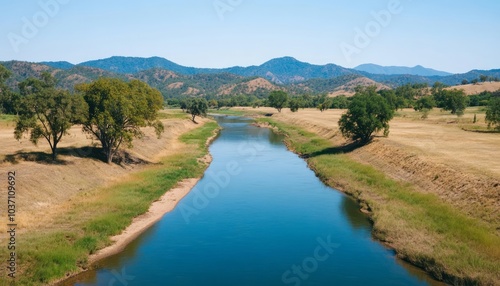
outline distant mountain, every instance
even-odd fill
[[[465,74],[454,75],[444,72],[417,66],[412,68],[406,67],[385,67],[372,64],[361,65],[352,70],[333,64],[315,65],[299,61],[292,57],[285,57],[273,59],[258,66],[240,67],[232,67],[219,69],[186,67],[160,57],[153,57],[147,58],[114,56],[109,58],[80,63],[76,66],[96,68],[124,76],[128,74],[129,76],[153,69],[161,69],[171,71],[180,75],[223,74],[231,74],[246,77],[260,77],[278,85],[289,85],[305,82],[312,79],[331,79],[344,76],[353,75],[363,76],[376,82],[389,86],[394,87],[409,83],[426,83],[431,85],[437,81],[450,85],[458,85],[465,79],[470,81],[482,74],[495,77],[500,77],[498,70],[484,71],[472,71]],[[53,68],[65,70],[75,68],[72,64],[65,62],[45,62],[44,64]]]
[[[48,71],[55,75],[61,87],[72,89],[76,83],[89,82],[100,77],[114,77],[124,79],[140,79],[157,88],[167,97],[176,96],[205,96],[251,94],[260,97],[267,95],[271,90],[282,89],[294,94],[317,93],[339,94],[344,91],[351,92],[353,85],[376,85],[380,88],[393,87],[415,83],[425,83],[431,85],[438,81],[450,86],[459,85],[463,80],[472,81],[482,75],[495,78],[500,78],[500,69],[487,71],[474,70],[467,73],[444,76],[428,76],[408,74],[377,74],[345,68],[334,64],[320,65],[315,65],[299,61],[291,57],[284,57],[271,60],[259,66],[241,67],[234,67],[222,69],[214,69],[185,67],[159,57],[145,58],[121,57],[111,57],[111,58],[87,62],[76,65],[66,62],[56,62],[34,63],[15,61],[1,63],[14,72],[7,84],[17,89],[17,83],[28,77],[38,77],[42,71]]]
[[[436,70],[428,68],[418,65],[414,67],[392,66],[382,66],[374,64],[365,64],[357,66],[353,69],[360,71],[367,72],[372,74],[393,75],[406,75],[427,76],[425,77],[432,76],[446,76],[453,75],[450,73]]]
[[[357,80],[362,85],[377,84],[358,74],[350,74],[321,79],[322,78],[311,79],[294,84],[280,85],[272,82],[265,78],[257,76],[242,76],[227,72],[221,73],[204,73],[187,75],[160,68],[147,69],[133,74],[128,74],[114,72],[95,67],[76,65],[66,69],[55,68],[44,64],[14,61],[0,63],[12,71],[13,75],[7,82],[12,88],[16,89],[19,82],[29,77],[39,77],[44,70],[53,74],[56,78],[60,87],[72,90],[76,84],[86,83],[101,77],[114,77],[126,80],[139,79],[160,90],[165,97],[236,95],[244,94],[264,97],[268,95],[270,91],[281,89],[293,94],[310,94],[342,92],[343,85],[347,87],[346,93],[350,87],[349,83]],[[281,74],[282,79],[286,76],[287,65],[268,66],[264,68]],[[327,65],[322,72],[333,73],[337,67],[333,65]],[[298,69],[311,68],[310,65],[306,64]],[[295,65],[295,61],[291,61],[287,64]],[[279,70],[280,66],[283,70]],[[290,78],[292,73],[289,73]]]
[[[52,62],[48,61],[50,62],[41,62],[39,63],[56,69],[70,69],[75,66],[73,65],[75,64],[70,63],[66,61],[58,61]]]
[[[115,57],[110,58],[85,62],[78,65],[83,66],[93,67],[117,73],[132,74],[154,68],[166,69],[178,73],[186,75],[229,73],[242,76],[253,76],[262,77],[278,84],[285,84],[303,81],[314,78],[331,78],[344,75],[353,74],[357,74],[357,71],[341,67],[333,64],[321,65],[314,65],[299,61],[291,57],[284,57],[271,60],[259,66],[241,67],[233,67],[221,69],[197,68],[182,66],[165,59],[157,57],[148,58],[126,57]]]

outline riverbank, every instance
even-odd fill
[[[20,191],[19,222],[16,283],[20,285],[38,285],[54,283],[91,267],[93,262],[114,252],[102,252],[97,256],[98,251],[114,244],[116,237],[139,216],[152,210],[149,214],[142,216],[143,220],[118,240],[120,248],[144,230],[170,208],[174,206],[190,189],[196,178],[200,178],[209,162],[205,157],[208,152],[206,143],[218,127],[214,121],[202,120],[201,124],[193,124],[184,113],[170,111],[162,116],[166,131],[162,139],[157,139],[146,130],[146,138],[134,142],[135,148],[127,151],[127,159],[119,165],[109,165],[98,160],[82,156],[62,154],[60,164],[52,164],[36,161],[24,161],[24,154],[30,154],[34,151],[8,152],[3,156],[10,158],[12,153],[16,154],[16,163],[7,161],[0,164],[0,168],[15,169],[20,175],[17,181],[25,187]],[[37,187],[37,176],[47,176],[46,180]],[[1,275],[0,284],[9,282],[6,275]],[[64,144],[71,144],[73,136],[81,136],[73,133]],[[167,191],[177,186],[181,187],[174,193]],[[67,193],[58,189],[69,185]],[[33,172],[42,167],[44,172]],[[0,254],[5,257],[6,251],[2,250]],[[178,182],[190,182],[182,186]],[[56,185],[61,181],[62,187]],[[106,180],[107,175],[113,176]]]
[[[377,144],[372,144],[358,149],[354,146],[346,147],[339,143],[338,132],[333,128],[318,128],[312,120],[300,119],[300,110],[296,119],[300,120],[300,124],[280,115],[258,120],[264,124],[269,124],[287,136],[286,142],[290,149],[306,158],[309,165],[325,183],[353,196],[359,203],[363,211],[370,214],[374,224],[374,236],[397,251],[397,256],[424,269],[437,279],[456,285],[497,285],[500,280],[500,272],[498,262],[500,258],[500,240],[498,236],[495,222],[498,218],[498,213],[492,212],[495,202],[478,214],[472,215],[450,203],[444,198],[430,190],[423,192],[418,184],[412,184],[410,180],[395,179],[385,174],[376,166],[385,164],[382,158],[370,166],[358,159],[361,149],[367,149],[374,154],[377,150]],[[317,133],[309,132],[298,126],[308,125],[309,129],[316,129]],[[488,189],[479,189],[475,194],[487,193]],[[478,201],[488,201],[484,196],[475,198]]]

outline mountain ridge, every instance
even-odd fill
[[[420,76],[449,76],[454,74],[448,72],[435,70],[436,69],[427,68],[420,65],[417,65],[413,67],[399,66],[384,66],[368,63],[370,64],[363,64],[353,68],[355,70],[367,72],[373,74],[396,75],[407,75],[405,74]]]
[[[289,56],[269,60],[258,66],[254,65],[246,67],[237,66],[225,68],[204,68],[186,67],[160,57],[151,57],[149,58],[114,56],[109,58],[84,62],[75,66],[88,66],[122,74],[132,74],[154,68],[159,68],[166,69],[181,74],[188,75],[229,73],[241,76],[249,77],[258,76],[270,81],[275,84],[282,85],[286,85],[298,83],[317,78],[322,79],[329,79],[341,76],[357,74],[368,78],[374,81],[393,87],[410,83],[426,83],[431,85],[435,82],[438,81],[448,85],[458,85],[464,80],[471,81],[476,78],[481,74],[493,77],[500,77],[500,70],[483,71],[473,70],[465,74],[438,75],[398,74],[379,74],[353,69],[346,68],[334,64],[316,65],[301,61]],[[441,72],[419,66],[412,68],[400,67],[402,72],[407,71],[412,69],[421,73],[439,73]],[[67,67],[68,62],[46,62],[44,63],[55,68],[60,68]]]

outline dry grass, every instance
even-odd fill
[[[447,89],[455,89],[453,88],[459,89],[463,89],[467,95],[471,95],[478,94],[485,91],[489,92],[493,92],[499,90],[500,90],[500,82],[483,82],[485,83],[471,84],[464,85],[454,86]]]
[[[145,136],[141,139],[134,140],[134,148],[127,150],[131,160],[120,165],[114,164],[109,165],[96,158],[100,150],[86,147],[97,143],[84,134],[79,127],[73,127],[70,131],[70,135],[65,136],[59,145],[63,153],[56,164],[44,160],[44,154],[50,154],[50,148],[46,142],[40,141],[37,147],[25,139],[19,142],[13,138],[13,126],[0,127],[0,170],[0,174],[5,174],[9,171],[16,171],[18,188],[17,199],[18,212],[17,219],[20,231],[29,231],[34,228],[43,227],[45,223],[66,210],[65,203],[77,194],[89,192],[97,188],[111,185],[117,182],[121,182],[128,174],[142,170],[152,164],[157,163],[160,158],[175,153],[179,145],[176,139],[179,135],[200,126],[191,122],[186,115],[171,110],[162,116],[166,132],[158,140],[152,128],[144,128]],[[0,225],[0,232],[4,232],[6,225]]]
[[[478,108],[471,108],[462,118],[434,109],[426,120],[422,120],[419,113],[409,109],[401,111],[390,123],[390,134],[388,138],[378,137],[369,145],[349,153],[348,156],[357,161],[371,165],[394,179],[414,185],[419,192],[436,194],[444,201],[467,215],[475,217],[497,226],[500,225],[500,159],[500,133],[476,133],[462,130],[463,124],[471,124],[475,113],[480,121],[476,125],[484,125],[484,113]],[[273,119],[297,126],[326,138],[334,145],[341,145],[346,142],[339,133],[337,123],[344,110],[328,110],[323,112],[313,109],[307,109],[294,113],[285,108],[281,114],[270,108],[258,108],[259,112],[273,113]]]

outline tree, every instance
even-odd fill
[[[436,82],[433,86],[431,90],[431,93],[433,97],[437,107],[442,108],[444,108],[446,104],[446,91],[445,89],[447,86],[439,82]]]
[[[218,104],[217,100],[213,99],[211,101],[210,99],[209,106],[210,108],[214,109],[218,109]]]
[[[444,103],[443,110],[451,111],[451,114],[456,114],[457,116],[461,116],[463,115],[465,110],[468,105],[469,100],[464,91],[465,90],[461,90],[454,89],[450,90],[444,90]]]
[[[285,107],[288,101],[288,94],[285,92],[280,90],[278,91],[273,91],[269,94],[268,101],[268,102],[270,106],[276,108],[280,113],[281,111],[284,106]]]
[[[432,110],[436,103],[435,102],[432,96],[424,96],[417,100],[414,107],[415,110],[418,111]]]
[[[488,128],[490,128],[493,126],[496,130],[500,131],[500,96],[496,96],[491,98],[486,112],[486,121],[488,124]]]
[[[17,113],[17,109],[20,99],[19,94],[15,93],[7,86],[6,81],[12,74],[9,70],[2,65],[0,65],[0,113],[13,114]]]
[[[291,99],[289,103],[290,110],[293,112],[297,112],[303,105],[302,99],[300,98],[295,97]]]
[[[467,79],[463,79],[465,80],[462,80],[462,85],[466,85],[470,83],[469,82]]]
[[[83,119],[86,109],[82,96],[72,95],[67,91],[55,88],[56,80],[47,71],[42,74],[42,80],[30,78],[20,83],[19,86],[23,97],[20,103],[16,125],[14,134],[16,139],[20,140],[25,132],[30,132],[30,141],[36,145],[41,137],[46,139],[50,146],[52,153],[52,159],[56,161],[57,155],[57,145],[73,124]]]
[[[427,119],[430,109],[431,111],[436,104],[433,97],[431,96],[424,96],[417,100],[414,107],[415,111],[419,111],[423,113],[422,114],[421,118],[423,119]]]
[[[339,121],[340,130],[343,136],[362,143],[367,143],[372,139],[373,133],[384,130],[384,135],[387,136],[389,131],[389,121],[394,117],[394,112],[384,98],[376,93],[376,87],[373,86],[360,89],[357,92],[349,105],[347,113],[342,115]]]
[[[349,103],[348,98],[344,95],[340,95],[333,98],[332,97],[330,109],[331,108],[340,109],[345,109],[347,108]]]
[[[88,113],[82,122],[83,130],[95,136],[100,142],[105,156],[108,163],[112,162],[114,156],[123,143],[131,147],[134,138],[140,138],[143,134],[141,127],[149,126],[154,127],[158,138],[164,130],[164,125],[157,119],[158,111],[163,108],[163,99],[161,93],[157,90],[152,88],[145,83],[138,80],[127,82],[118,79],[106,78],[101,78],[91,83],[78,85],[75,89],[83,93],[83,97],[88,106]]]
[[[206,116],[207,111],[208,109],[208,105],[207,101],[203,98],[192,98],[187,101],[187,112],[192,115],[192,121],[196,123],[195,118],[197,116]]]
[[[323,102],[322,102],[316,107],[322,112],[328,109],[332,106],[332,100],[329,98],[325,98]]]
[[[479,80],[482,82],[486,82],[488,80],[488,76],[484,75],[480,75]]]

